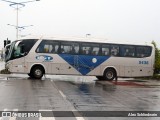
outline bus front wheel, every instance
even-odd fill
[[[37,79],[41,79],[42,78],[44,73],[44,69],[40,66],[34,66],[36,67],[32,67],[34,68],[32,69],[30,74],[31,74],[33,78]]]
[[[106,80],[112,80],[116,78],[117,77],[116,72],[113,68],[109,68],[105,70],[104,73],[103,78]]]
[[[95,77],[99,80],[104,80],[104,77],[102,76],[97,76]]]

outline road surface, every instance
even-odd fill
[[[73,76],[63,76],[54,75],[50,76],[48,75],[44,77],[40,80],[35,80],[30,78],[26,75],[20,74],[11,74],[7,75],[1,74],[0,77],[0,119],[5,120],[24,120],[28,119],[39,120],[95,120],[99,119],[100,120],[136,120],[160,120],[160,81],[154,80],[146,80],[124,79],[118,79],[118,81],[98,81],[95,77]],[[11,113],[11,117],[4,117]],[[36,115],[31,114],[29,113],[41,113]],[[5,65],[0,64],[1,69]],[[37,116],[39,115],[43,117]]]

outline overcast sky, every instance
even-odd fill
[[[107,38],[111,40],[117,41],[138,42],[144,43],[149,42],[150,43],[153,39],[157,44],[160,49],[160,0],[42,0],[37,2],[27,3],[26,6],[19,11],[19,26],[35,25],[18,32],[22,35],[26,35],[30,34],[34,35],[65,36],[73,36],[84,37],[88,34],[91,34],[92,37],[103,38]],[[0,0],[0,48],[4,47],[3,46],[3,40],[8,37],[12,41],[16,39],[16,31],[15,27],[6,25],[9,24],[16,25],[16,10],[11,7],[9,7],[9,3]],[[26,0],[11,0],[17,2],[23,2]]]

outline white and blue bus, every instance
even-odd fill
[[[108,42],[107,40],[103,40],[88,38],[44,38],[42,37],[38,39],[25,39],[19,40],[12,42],[10,48],[9,53],[6,59],[6,66],[11,73],[23,73],[27,74],[31,77],[38,79],[42,78],[44,74],[65,75],[76,75],[91,76],[95,76],[99,79],[104,80],[112,80],[118,77],[137,77],[152,76],[154,71],[155,51],[155,47],[151,44],[128,44],[113,42]]]

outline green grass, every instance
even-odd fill
[[[151,78],[153,79],[160,80],[160,74],[154,74]]]
[[[154,74],[153,76],[147,77],[140,77],[134,79],[148,80],[160,80],[160,74]]]

